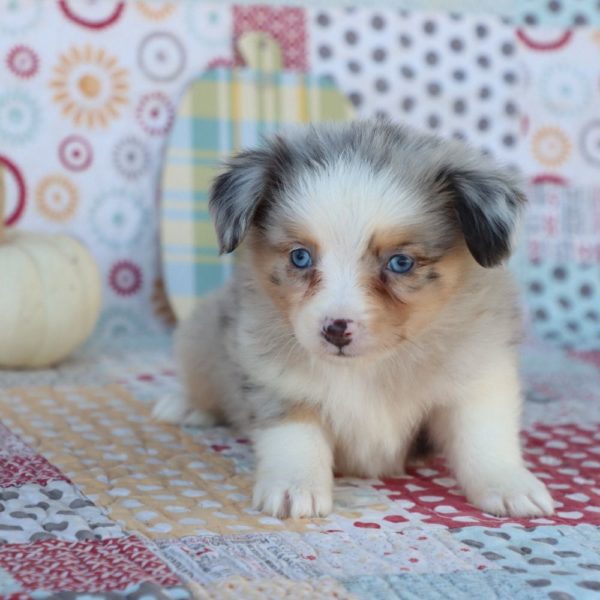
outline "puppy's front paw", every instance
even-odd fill
[[[253,502],[254,508],[276,517],[282,518],[325,517],[332,511],[332,487],[329,483],[304,480],[299,480],[291,478],[274,479],[262,477],[258,479],[254,487]]]
[[[191,408],[183,396],[165,396],[159,399],[154,406],[152,412],[152,417],[156,420],[166,423],[193,426],[201,426],[208,427],[213,426],[216,422],[215,416],[209,412]]]
[[[256,509],[279,518],[293,518],[325,516],[331,512],[333,491],[333,460],[331,448],[320,424],[316,420],[310,420],[310,413],[305,413],[302,420],[285,420],[270,427],[256,430],[254,440],[257,460],[256,477],[253,498],[253,504]]]
[[[498,516],[527,517],[533,517],[548,516],[554,514],[554,506],[553,501],[545,485],[525,468],[503,472],[502,477],[496,475],[471,488],[467,495],[470,502],[485,512]]]

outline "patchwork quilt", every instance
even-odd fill
[[[99,263],[104,287],[104,307],[94,343],[61,368],[33,373],[0,372],[0,597],[14,599],[216,599],[279,598],[388,600],[511,599],[585,600],[600,597],[600,191],[599,2],[566,0],[376,0],[341,1],[239,1],[9,0],[0,3],[0,161],[6,174],[7,226],[70,233],[86,243]],[[228,78],[249,65],[240,51],[240,39],[258,33],[277,40],[286,77],[329,82],[360,117],[384,115],[445,136],[465,139],[508,165],[519,166],[531,187],[521,249],[513,264],[522,291],[531,337],[523,347],[524,410],[522,439],[527,463],[550,487],[558,508],[552,519],[499,519],[470,507],[441,460],[387,480],[336,479],[334,513],[326,519],[280,521],[250,509],[253,457],[250,441],[228,428],[184,429],[151,421],[151,404],[161,396],[181,393],[162,322],[173,319],[159,271],[157,189],[168,133],[176,131],[175,110],[189,83],[220,73]]]
[[[90,349],[60,369],[27,374],[3,371],[0,377],[0,591],[4,598],[212,598],[302,598],[415,599],[496,598],[569,600],[599,597],[600,581],[600,353],[566,354],[530,341],[524,346],[523,373],[526,397],[522,439],[528,464],[553,492],[558,510],[552,518],[523,519],[495,518],[469,506],[441,459],[395,478],[380,480],[337,478],[334,513],[327,519],[281,520],[258,513],[250,508],[253,456],[249,441],[228,428],[184,429],[151,421],[151,402],[165,394],[181,393],[166,338],[134,349]]]

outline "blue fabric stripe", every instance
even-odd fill
[[[213,246],[203,245],[196,240],[194,248],[184,244],[179,245],[169,244],[164,244],[165,254],[170,255],[189,256],[187,257],[198,256],[202,256],[219,257],[219,249]]]
[[[226,281],[226,272],[220,264],[205,264],[198,268],[191,270],[188,262],[181,263],[170,261],[168,269],[165,274],[166,281],[169,292],[174,295],[188,296],[195,295],[202,295],[220,287]]]
[[[210,214],[207,209],[193,208],[178,209],[166,207],[162,210],[163,219],[175,221],[189,221],[191,217],[193,220],[202,222],[210,220]]]

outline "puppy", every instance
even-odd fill
[[[464,146],[381,121],[310,127],[236,155],[213,185],[210,204],[222,253],[230,253],[243,243],[233,280],[217,293],[202,300],[193,315],[180,326],[175,341],[188,396],[159,402],[154,415],[166,421],[209,425],[219,418],[250,433],[257,458],[253,506],[277,517],[322,517],[332,510],[333,472],[373,478],[401,474],[411,444],[424,425],[433,444],[443,453],[470,502],[488,513],[518,517],[551,515],[554,503],[544,485],[524,466],[519,443],[521,393],[517,369],[518,313],[515,288],[502,262],[509,256],[513,231],[524,199],[512,176]]]

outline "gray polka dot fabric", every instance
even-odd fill
[[[543,598],[558,600],[593,598],[592,592],[600,592],[600,550],[595,542],[596,528],[588,525],[581,525],[574,528],[559,527],[513,528],[488,529],[476,527],[454,531],[453,535],[470,548],[474,548],[515,581],[519,581],[521,585],[520,597]],[[523,594],[523,589],[529,589],[529,596]]]
[[[119,537],[124,535],[122,528],[109,518],[105,512],[79,493],[71,484],[65,481],[53,481],[44,486],[31,483],[24,484],[18,487],[0,487],[0,544],[33,542],[40,540],[51,540],[78,541]]]
[[[534,329],[542,338],[558,342],[567,347],[578,347],[584,344],[592,346],[600,345],[600,275],[598,267],[587,264],[566,264],[532,261],[528,267],[528,278],[526,291],[527,303],[531,310]]]
[[[537,28],[540,27],[557,28],[576,27],[590,25],[600,26],[600,7],[596,0],[549,0],[545,1],[535,0],[520,0],[514,3],[515,12],[509,13],[515,23]]]
[[[444,136],[466,140],[507,163],[514,163],[519,137],[518,109],[517,105],[520,71],[513,28],[498,18],[476,15],[450,15],[442,13],[413,12],[385,9],[375,10],[364,8],[350,9],[332,8],[327,10],[313,9],[309,11],[311,30],[310,44],[311,66],[318,74],[331,76],[342,91],[346,93],[360,117],[387,116]]]

